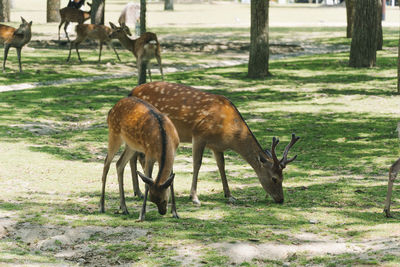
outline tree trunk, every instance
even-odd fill
[[[140,34],[142,34],[146,32],[146,0],[140,0]],[[147,67],[145,63],[143,63],[141,68],[141,72],[139,73],[138,74],[138,85],[145,83],[146,83],[146,67]]]
[[[91,15],[91,24],[95,24],[104,25],[104,20],[105,4],[105,0],[92,0]]]
[[[377,2],[377,50],[382,50],[383,46],[383,39],[382,22],[382,1],[387,1],[385,0],[376,0]]]
[[[348,38],[352,38],[353,28],[354,24],[355,8],[355,0],[345,0],[347,17],[347,28],[346,37]]]
[[[0,0],[0,22],[9,22],[10,20],[10,5],[9,0]]]
[[[47,22],[59,22],[60,20],[60,16],[59,12],[60,8],[60,0],[47,0]]]
[[[173,0],[165,0],[164,6],[164,10],[171,10],[175,9],[173,7]]]
[[[376,62],[377,36],[377,10],[377,0],[363,0],[361,1],[356,1],[356,11],[354,23],[353,36],[351,44],[350,56],[349,65],[352,67],[371,67],[375,66]]]
[[[398,78],[397,85],[398,93],[400,93],[400,34],[399,37],[398,52]]]
[[[251,0],[251,22],[250,51],[248,69],[248,77],[253,78],[264,78],[270,75],[269,70],[269,42],[268,38],[269,30],[268,18],[269,0]]]

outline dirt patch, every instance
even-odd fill
[[[149,235],[148,231],[144,229],[129,227],[116,227],[86,226],[76,227],[49,225],[39,225],[26,222],[17,224],[9,231],[7,237],[23,243],[29,247],[33,252],[38,251],[45,253],[51,254],[57,258],[76,263],[95,266],[108,266],[116,264],[124,264],[117,258],[107,257],[107,253],[106,245],[118,244],[127,241],[131,243],[142,243],[136,239]]]

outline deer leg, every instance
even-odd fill
[[[67,32],[67,28],[70,22],[68,21],[66,21],[64,27],[64,31],[69,42],[70,42],[70,40]]]
[[[119,61],[121,61],[121,60],[115,48],[112,44],[113,43],[107,43],[107,46],[111,47],[113,50]]]
[[[78,47],[78,46],[80,43],[79,41],[78,43],[76,39],[74,42],[75,43],[75,47],[78,57],[78,58],[80,62],[81,64],[82,62],[79,52]]]
[[[101,55],[102,49],[103,44],[102,41],[99,41],[99,58],[98,62],[100,63],[101,59]]]
[[[162,66],[161,59],[160,55],[156,55],[156,57],[160,70],[160,72],[162,76],[162,81],[164,81],[164,78]]]
[[[206,145],[204,141],[193,138],[192,141],[193,166],[193,173],[192,184],[191,188],[190,197],[193,203],[197,205],[201,205],[197,195],[197,186],[199,169],[200,169],[202,162],[203,153]]]
[[[124,191],[123,182],[123,178],[125,166],[132,157],[135,152],[135,151],[126,146],[125,150],[116,164],[117,168],[118,181],[119,187],[120,203],[120,207],[122,211],[123,214],[129,214],[128,210],[126,206]]]
[[[111,162],[118,150],[121,145],[122,141],[121,140],[118,136],[113,136],[109,134],[109,139],[108,150],[107,155],[104,162],[103,172],[102,179],[102,191],[100,201],[100,212],[103,213],[105,212],[104,204],[105,200],[105,187],[107,175],[110,167]]]
[[[174,183],[172,182],[171,186],[170,184],[171,196],[171,211],[174,218],[179,219],[179,215],[177,214],[176,207],[174,191]]]
[[[3,74],[5,71],[5,66],[8,55],[9,50],[10,46],[11,45],[6,44],[4,47],[4,52],[3,67]]]
[[[147,183],[145,186],[145,193],[142,208],[139,217],[139,221],[144,221],[145,217],[146,209],[147,198],[149,189],[149,185]],[[151,178],[154,162],[146,158],[145,169],[145,174],[146,176]]]
[[[221,152],[213,150],[214,157],[215,157],[220,174],[222,182],[224,193],[225,197],[229,199],[227,200],[231,203],[235,203],[236,199],[231,195],[227,180],[225,170],[225,165],[223,152]]]
[[[151,71],[151,65],[149,61],[146,65],[146,69],[147,68],[150,81],[151,82],[152,82]]]
[[[138,196],[139,198],[143,198],[143,195],[141,191],[140,190],[138,181],[137,170],[137,161],[139,154],[139,152],[135,152],[135,153],[130,160],[130,165],[132,178],[132,182],[133,186],[134,196]]]
[[[386,215],[387,218],[392,217],[390,213],[390,208],[392,191],[394,180],[396,179],[397,175],[400,170],[400,158],[390,167],[389,174],[388,189],[386,198],[384,211]]]
[[[58,39],[60,42],[60,29],[64,23],[66,21],[62,20],[61,21],[58,28]]]
[[[16,50],[17,50],[17,54],[19,66],[19,72],[22,73],[21,60],[21,47],[17,47]]]

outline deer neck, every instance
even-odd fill
[[[118,38],[122,45],[128,50],[132,52],[134,52],[134,50],[135,40],[130,39],[126,34],[124,35],[118,37],[120,38]]]

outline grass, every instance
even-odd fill
[[[311,234],[328,239],[354,243],[380,239],[391,240],[400,233],[398,192],[394,191],[392,210],[395,218],[386,219],[382,213],[388,167],[400,154],[396,129],[399,97],[396,93],[396,47],[397,30],[387,29],[385,33],[385,50],[378,53],[377,67],[370,69],[353,69],[348,67],[348,53],[325,54],[283,59],[269,62],[273,76],[263,80],[251,80],[246,77],[247,65],[203,69],[167,74],[166,81],[184,83],[226,96],[236,105],[263,147],[270,147],[272,136],[278,136],[283,144],[278,147],[280,152],[293,131],[302,138],[290,152],[300,156],[284,172],[285,205],[278,205],[265,195],[253,170],[235,153],[228,151],[226,155],[227,174],[232,193],[239,200],[232,206],[224,199],[218,171],[210,152],[206,151],[203,167],[200,171],[199,194],[202,206],[193,206],[188,199],[191,174],[191,147],[185,143],[179,149],[175,164],[177,205],[181,219],[175,220],[169,215],[161,217],[152,203],[143,223],[137,222],[141,201],[133,197],[131,182],[126,178],[127,204],[131,214],[126,216],[113,213],[119,206],[118,187],[113,167],[107,183],[106,214],[101,214],[97,211],[100,192],[100,179],[107,140],[106,117],[109,109],[121,98],[127,95],[137,82],[133,77],[41,87],[20,91],[2,92],[0,102],[0,189],[0,212],[16,218],[19,222],[46,227],[50,225],[80,227],[98,226],[115,228],[119,226],[146,229],[148,234],[128,241],[117,235],[110,237],[95,234],[85,242],[94,254],[93,259],[103,260],[107,264],[131,263],[140,266],[180,266],[187,257],[196,265],[221,266],[231,264],[228,255],[214,245],[222,243],[234,244],[249,243],[259,244],[298,245],[310,243],[297,237],[302,234]],[[87,57],[84,64],[76,64],[76,58],[70,65],[63,63],[68,51],[61,49],[36,49],[23,52],[24,74],[17,74],[12,71],[0,77],[0,84],[54,80],[127,71],[131,66],[125,67],[129,53],[123,54],[124,62],[118,64],[111,50],[104,51],[104,61],[111,65],[96,65],[97,53],[82,49],[82,56]],[[284,260],[267,259],[262,257],[243,262],[240,266],[319,265],[329,266],[372,265],[396,266],[400,263],[399,250],[394,250],[390,253],[381,248],[374,248],[364,253],[347,253],[316,255],[301,253],[290,255]],[[41,251],[19,239],[8,237],[0,240],[0,262],[6,264],[31,263],[44,264],[66,263],[55,257],[56,251]],[[338,34],[343,28],[323,29],[308,28],[298,29],[275,28],[270,32],[278,40],[284,40],[296,32],[300,35],[318,32],[307,41],[333,45],[350,44]],[[167,51],[163,54],[165,64],[187,64],[211,60],[216,56],[203,53],[176,54]],[[241,41],[246,32],[237,28],[226,38]],[[228,29],[213,29],[213,32],[198,29],[191,34],[209,34],[224,32]],[[195,256],[194,260],[182,252],[181,248],[188,248]],[[15,57],[10,55],[10,66],[15,70],[17,66]],[[164,28],[158,31],[179,35]]]

